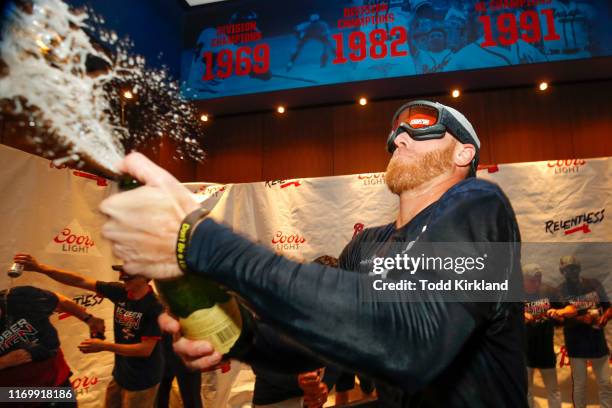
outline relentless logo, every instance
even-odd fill
[[[79,222],[75,219],[66,227],[53,238],[46,248],[46,252],[57,253],[69,253],[81,255],[85,255],[102,256],[95,246],[95,242],[89,233],[83,229]]]
[[[579,214],[567,219],[555,221],[556,220],[549,220],[545,222],[545,232],[552,234],[557,232],[563,230],[565,235],[569,235],[578,232],[589,233],[591,232],[589,225],[601,223],[604,219],[605,208],[598,211],[580,214]]]
[[[279,230],[275,234],[271,241],[277,250],[292,250],[299,249],[300,245],[305,243],[306,239],[298,234],[286,234]]]
[[[577,173],[582,166],[586,165],[587,162],[583,159],[570,159],[566,160],[549,161],[547,164],[548,168],[554,169],[554,174],[558,174]]]
[[[98,294],[86,293],[87,294],[78,295],[73,297],[73,301],[79,305],[86,307],[92,307],[99,304],[103,301],[104,297]],[[60,313],[58,317],[60,321],[67,318],[73,315],[66,313]]]
[[[24,317],[6,328],[0,335],[0,352],[4,353],[15,345],[20,344],[34,344],[38,343],[38,332]]]
[[[289,181],[287,180],[274,180],[270,181],[266,181],[265,184],[266,187],[271,188],[276,185],[280,185],[280,188],[286,188],[290,186],[295,186],[296,188],[300,186],[300,180]]]
[[[363,185],[368,185],[385,184],[385,174],[384,172],[380,172],[378,173],[362,174],[358,175],[358,179],[363,181]]]

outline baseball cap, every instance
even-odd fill
[[[127,281],[132,279],[136,277],[136,275],[130,275],[125,272],[123,268],[123,265],[117,264],[119,265],[112,265],[112,269],[116,271],[120,272],[119,279],[121,281]]]
[[[559,269],[563,269],[568,266],[575,266],[580,267],[581,265],[577,258],[573,255],[565,255],[567,256],[563,256],[560,258]]]
[[[540,265],[536,263],[529,263],[531,264],[526,264],[522,266],[523,275],[528,278],[542,277],[542,269]]]

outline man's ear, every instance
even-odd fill
[[[470,144],[464,144],[458,143],[459,149],[455,156],[455,161],[458,166],[463,167],[467,166],[471,163],[475,156],[476,150],[474,146]]]

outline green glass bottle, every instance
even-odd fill
[[[192,340],[208,340],[220,354],[227,354],[237,342],[242,332],[243,324],[241,309],[235,298],[227,293],[216,283],[199,275],[187,274],[179,278],[168,280],[154,280],[155,287],[162,300],[174,316],[178,317],[183,335]],[[120,190],[129,190],[139,187],[140,182],[124,174],[118,181]]]
[[[239,306],[235,298],[227,293],[211,280],[195,275],[189,274],[180,278],[171,280],[155,280],[155,286],[160,296],[171,312],[178,318],[184,336],[193,340],[208,340],[217,351],[223,354],[228,353],[240,336],[242,328],[242,319]]]

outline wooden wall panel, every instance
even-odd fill
[[[270,179],[348,174],[384,171],[389,158],[385,148],[391,116],[404,100],[372,102],[364,107],[355,104],[290,111],[281,116],[275,113],[252,115],[222,119],[211,125],[210,137],[240,137],[243,142],[240,146],[228,147],[224,144],[204,142],[204,147],[213,158],[206,166],[198,166],[198,180],[229,182],[245,182]],[[482,144],[480,164],[510,163],[567,158],[612,156],[612,88],[612,81],[554,86],[544,93],[525,88],[468,93],[457,99],[446,96],[431,98],[455,107],[466,115],[474,125]],[[255,126],[247,136],[238,123],[250,123],[256,118],[262,122],[260,127]]]
[[[196,162],[188,157],[179,155],[176,151],[176,142],[166,136],[166,137],[159,141],[159,147],[158,164],[163,167],[175,176],[179,180],[183,182],[190,182],[194,180],[196,169]]]
[[[263,139],[263,161],[262,174],[264,180],[305,177],[315,177],[333,174],[333,135],[330,131],[333,122],[333,109],[327,108],[317,108],[305,110],[287,111],[283,114],[272,114],[264,116]]]
[[[363,107],[357,104],[340,106],[334,109],[334,125],[332,129],[334,140],[334,175],[385,171],[390,156],[386,149],[386,140],[390,130],[391,116],[402,101],[384,101],[376,103],[370,103]]]
[[[163,143],[158,152],[146,148],[149,156],[183,181],[242,182],[385,171],[389,157],[385,147],[392,114],[405,100],[371,102],[363,108],[356,104],[293,110],[289,108],[283,116],[272,112],[212,119],[202,144],[207,154],[205,162],[197,165],[187,160],[178,162],[171,159],[174,154],[171,143]],[[482,142],[481,164],[508,163],[556,159],[612,156],[612,80],[553,86],[545,93],[526,88],[466,93],[456,100],[446,96],[430,98],[454,106],[466,115],[473,124]],[[10,125],[3,123],[2,142],[26,150],[22,136],[10,131]]]
[[[239,117],[212,119],[206,136],[202,143],[207,156],[204,162],[197,165],[194,181],[211,181],[224,183],[231,182],[252,182],[262,180],[263,154],[263,143],[264,134],[263,127],[264,115],[259,114]]]
[[[569,126],[564,130],[572,136],[574,151],[574,157],[593,157],[612,156],[612,86],[604,87],[599,84],[589,84],[565,93],[564,98],[566,106],[564,116],[569,122]]]

